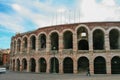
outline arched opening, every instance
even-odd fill
[[[118,30],[116,29],[112,29],[109,34],[110,45],[110,49],[120,49],[120,34]]]
[[[22,40],[18,39],[17,44],[17,51],[20,52],[21,45],[21,41]]]
[[[102,30],[98,29],[94,31],[93,34],[93,46],[94,50],[103,50],[104,48],[104,34]]]
[[[15,60],[13,58],[13,68],[12,68],[14,72],[15,70]]]
[[[45,34],[41,34],[39,37],[39,50],[47,48],[46,47],[46,35]]]
[[[34,50],[36,49],[36,37],[34,36],[32,36],[30,40],[31,45],[31,49]]]
[[[45,59],[44,58],[40,58],[39,61],[39,71],[42,72],[46,72],[46,69],[47,65],[46,67],[47,64]]]
[[[78,44],[78,49],[81,50],[88,50],[89,49],[88,42],[87,40],[80,40]]]
[[[78,50],[88,50],[89,49],[88,44],[88,32],[86,28],[85,27],[82,27],[78,28],[77,32],[77,36],[78,46]]]
[[[17,59],[17,71],[20,71],[20,61],[21,60]]]
[[[64,49],[72,49],[73,47],[73,35],[71,31],[66,31],[65,33],[64,31],[64,35],[63,39],[65,40],[63,40],[64,44]]]
[[[88,58],[84,57],[80,57],[78,60],[77,65],[78,63],[78,67],[77,68],[79,73],[83,73],[87,71],[89,67],[89,62]]]
[[[54,46],[57,51],[58,49],[59,45],[59,41],[58,37],[59,39],[58,33],[54,32],[53,32],[50,37],[51,43],[51,50],[55,50],[53,48]]]
[[[4,65],[3,64],[3,62],[2,58],[3,58],[0,50],[0,66]]]
[[[73,60],[70,58],[68,57],[64,59],[63,64],[63,69],[64,73],[73,73]]]
[[[120,74],[120,57],[118,56],[116,56],[112,58],[111,63],[111,73],[114,74]]]
[[[50,72],[53,73],[59,73],[59,62],[57,58],[53,57],[52,59],[51,57],[50,64],[51,64],[50,69],[51,67]]]
[[[22,70],[25,71],[27,70],[27,60],[24,58],[22,61]]]
[[[106,74],[106,62],[104,58],[99,56],[100,57],[96,57],[94,61],[94,73],[97,74]]]
[[[14,41],[14,53],[16,50],[16,41]]]
[[[30,61],[30,70],[31,72],[35,72],[36,68],[36,62],[34,58],[31,58]]]
[[[14,42],[12,41],[10,45],[11,49],[11,53],[13,54],[14,52],[13,48],[14,50]],[[1,56],[0,58],[1,60]],[[0,63],[1,63],[1,62],[0,61]]]
[[[26,50],[27,48],[27,46],[28,42],[26,36],[23,40],[23,49]]]

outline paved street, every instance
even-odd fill
[[[0,74],[0,80],[120,80],[120,75],[93,75],[89,77],[89,76],[77,74],[42,74],[30,73],[26,73],[12,72],[8,72],[4,74]]]

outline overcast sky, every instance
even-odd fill
[[[80,22],[92,22],[115,21],[120,21],[120,0],[0,0],[0,48],[4,49],[10,47],[11,37],[15,35],[15,33],[22,32],[24,32],[34,30],[38,28],[52,25],[61,24],[71,23]]]

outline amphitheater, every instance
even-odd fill
[[[41,28],[39,28],[36,30],[23,33],[19,33],[12,37],[11,40],[11,52],[10,69],[14,71],[26,72],[45,73],[58,73],[62,74],[67,73],[81,74],[88,71],[89,68],[91,74],[120,74],[120,22],[87,22],[85,23],[79,23],[65,24],[49,26]]]

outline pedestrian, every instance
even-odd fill
[[[87,76],[91,76],[89,66],[87,69]]]

